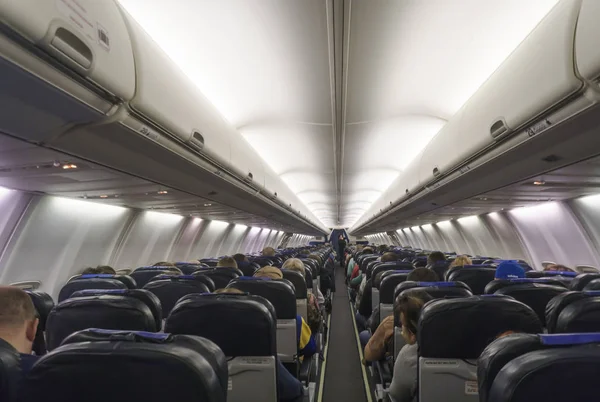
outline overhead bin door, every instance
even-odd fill
[[[593,81],[596,87],[599,83],[598,79],[600,76],[600,46],[598,46],[598,41],[600,37],[600,26],[599,22],[600,16],[600,1],[594,0],[583,0],[577,25],[575,45],[576,67],[581,77],[589,81]]]
[[[519,128],[525,128],[527,124],[531,125],[532,135],[536,135],[549,126],[542,118],[544,114],[578,92],[582,87],[582,82],[575,76],[573,53],[576,26],[581,0],[562,0],[552,10],[466,103],[459,133],[450,133],[455,138],[451,141],[461,145],[456,154],[448,154],[440,159],[440,165],[445,169],[475,154],[491,144],[497,139],[509,134]],[[440,135],[435,141],[441,143],[445,140]]]
[[[40,141],[65,129],[69,123],[85,123],[99,119],[111,110],[114,103],[131,100],[135,90],[135,75],[132,49],[127,30],[116,4],[111,0],[102,1],[90,0],[0,0],[0,96],[0,129],[13,135],[36,141]]]
[[[166,54],[131,16],[121,7],[122,14],[127,23],[132,41],[136,67],[137,89],[134,97],[130,104],[131,108],[142,117],[155,123],[182,141],[203,152],[215,155],[229,162],[230,154],[229,144],[231,140],[231,134],[223,130],[225,125],[222,118],[214,106],[206,99],[195,85]]]

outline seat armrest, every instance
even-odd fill
[[[308,386],[310,379],[313,366],[315,363],[315,359],[318,358],[318,355],[314,355],[307,359],[305,358],[300,365],[298,378],[303,385]]]
[[[391,383],[392,379],[392,372],[387,361],[387,360],[383,359],[372,363],[375,377],[374,379],[376,383],[381,384],[385,388],[387,384]]]

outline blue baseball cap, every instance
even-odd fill
[[[525,278],[525,271],[523,267],[516,262],[508,261],[504,261],[497,266],[495,276],[496,279],[510,279]]]

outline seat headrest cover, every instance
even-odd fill
[[[92,278],[83,278],[76,280],[72,280],[63,286],[59,293],[58,301],[59,303],[69,298],[75,292],[79,290],[90,289],[127,289],[128,287],[121,281],[113,277],[109,278],[101,278],[96,277]]]
[[[61,402],[74,402],[84,400],[88,402],[125,401],[144,401],[148,402],[169,401],[192,401],[225,402],[227,390],[227,371],[225,357],[213,343],[205,339],[189,336],[178,336],[168,343],[131,342],[127,341],[107,341],[76,343],[64,345],[40,359],[29,373],[23,387],[23,401],[37,401],[47,399],[49,395],[60,395]],[[108,379],[101,385],[90,391],[90,378],[103,378]]]
[[[219,346],[226,356],[230,357],[245,356],[273,356],[277,354],[276,339],[276,323],[273,310],[269,308],[266,300],[259,300],[260,296],[244,295],[207,294],[205,295],[190,295],[176,305],[166,322],[165,331],[175,334],[187,334],[201,336],[211,340]],[[208,325],[215,322],[219,325]],[[227,317],[226,321],[222,317]]]
[[[394,293],[397,286],[401,283],[405,282],[408,276],[409,272],[403,271],[390,271],[395,273],[384,277],[379,285],[380,295],[380,303],[387,304],[393,303],[394,297]]]
[[[600,333],[576,333],[572,334],[540,334],[539,337],[542,344],[548,346],[556,346],[575,345],[593,343],[600,343]]]
[[[521,278],[519,279],[512,279],[508,280],[504,279],[496,279],[492,281],[487,284],[484,290],[486,294],[490,294],[495,292],[503,288],[520,284],[538,283],[543,284],[552,285],[561,287],[565,287],[563,283],[558,280],[554,278]]]
[[[457,287],[458,282],[414,282],[420,287]]]
[[[478,357],[487,345],[498,335],[508,330],[533,333],[542,333],[542,326],[539,319],[533,310],[524,304],[514,300],[503,298],[473,296],[464,298],[448,299],[440,299],[429,302],[423,308],[419,322],[417,335],[420,355],[424,357],[441,358],[473,359]]]
[[[70,335],[63,341],[61,345],[81,342],[102,341],[117,341],[140,342],[163,343],[167,343],[172,341],[172,337],[171,334],[142,331],[133,331],[111,330],[93,328],[88,329],[76,332]]]
[[[150,309],[144,302],[132,297],[113,295],[103,295],[101,296],[91,296],[68,299],[58,304],[52,311],[48,317],[46,331],[46,338],[48,349],[51,350],[59,346],[62,341],[69,335],[80,330],[91,328],[95,328],[148,331],[153,332],[161,329],[157,326],[155,318]]]

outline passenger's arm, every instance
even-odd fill
[[[372,362],[380,360],[385,357],[386,347],[386,336],[391,327],[393,330],[393,316],[389,316],[384,319],[366,345],[364,351],[364,357],[366,361]]]
[[[362,281],[363,277],[362,271],[361,273],[359,270],[359,273],[356,277],[351,280],[350,285],[353,287],[359,287]]]
[[[394,366],[393,378],[388,392],[393,398],[395,402],[411,402],[417,392],[417,352],[416,345],[405,345],[399,353],[396,359]]]

